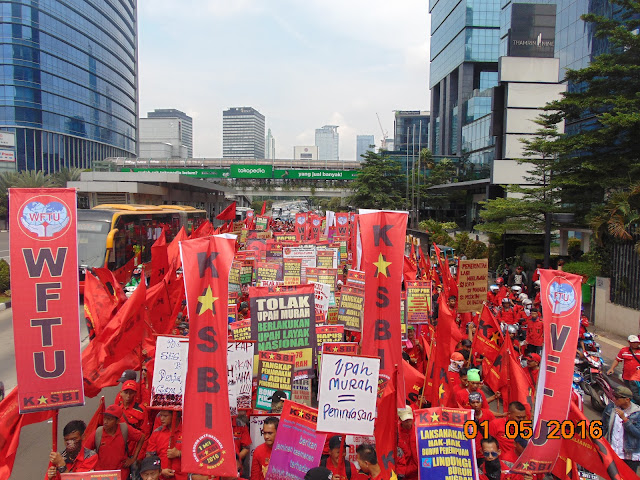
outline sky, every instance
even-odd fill
[[[428,70],[429,56],[429,20],[427,0],[141,0],[138,4],[140,117],[157,108],[177,108],[194,118],[194,157],[222,158],[222,111],[230,107],[251,106],[261,112],[276,141],[276,157],[292,158],[295,145],[315,145],[315,128],[325,125],[339,125],[341,160],[355,160],[356,134],[373,134],[378,147],[382,136],[376,112],[389,138],[393,138],[393,110],[429,110]]]

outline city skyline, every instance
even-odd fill
[[[260,2],[249,0],[230,3],[219,0],[189,0],[178,10],[170,0],[139,3],[140,113],[169,105],[190,115],[194,121],[193,149],[198,157],[222,157],[222,111],[234,105],[251,105],[266,116],[266,125],[277,139],[275,156],[289,159],[294,145],[314,145],[315,128],[324,125],[339,125],[341,138],[339,157],[346,160],[356,160],[356,135],[370,133],[382,138],[376,115],[380,115],[384,130],[393,131],[394,110],[429,110],[428,71],[429,29],[428,7],[423,1],[413,0],[392,5],[381,1],[325,2],[306,2],[280,1],[264,5]],[[240,21],[243,26],[243,37],[232,43],[224,41],[238,35],[235,26]],[[179,59],[180,68],[172,68],[167,59]]]

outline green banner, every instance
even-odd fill
[[[278,169],[273,171],[273,179],[308,179],[331,180],[354,180],[357,176],[358,172],[354,170],[323,170],[301,169]]]
[[[180,168],[122,168],[121,171],[126,172],[138,172],[145,173],[143,172],[154,173],[158,172],[175,173],[187,176],[199,178],[230,178],[229,169],[225,168],[191,168],[184,167]]]
[[[272,178],[273,167],[270,165],[230,165],[230,173],[232,178]]]

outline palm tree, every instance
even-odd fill
[[[67,187],[67,182],[74,181],[79,181],[81,177],[82,169],[76,168],[67,169],[69,168],[64,168],[59,171],[51,175],[54,186],[61,187]]]
[[[604,207],[604,212],[593,219],[591,223],[597,239],[601,242],[604,232],[608,233],[611,237],[623,241],[633,241],[636,234],[640,233],[640,183],[631,186],[629,190],[614,193],[609,199]],[[635,244],[636,251],[640,254],[640,239]]]
[[[26,170],[17,173],[15,177],[15,182],[11,187],[22,188],[46,188],[54,186],[54,184],[50,176],[45,174],[41,171],[30,170]]]

